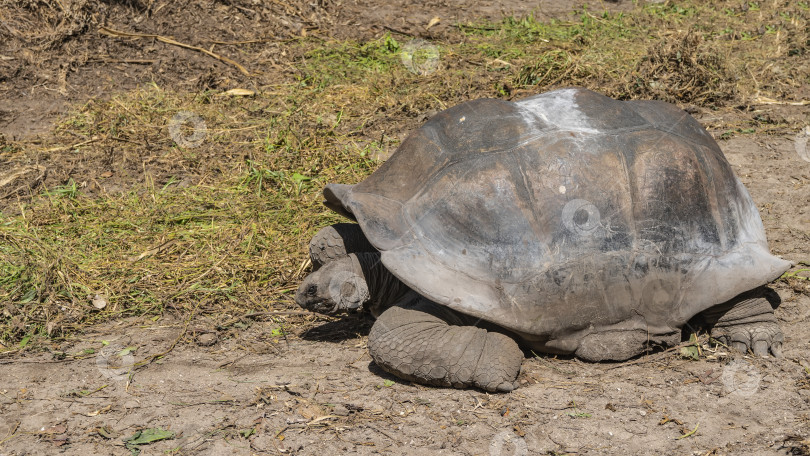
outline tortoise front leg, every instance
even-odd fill
[[[311,240],[309,246],[310,255],[313,266],[313,270],[317,270],[323,265],[331,261],[338,259],[343,258],[352,253],[375,252],[376,250],[367,239],[358,224],[348,223],[338,223],[321,229]]]
[[[772,305],[766,297],[770,289],[762,287],[743,294],[725,303],[713,307],[703,312],[702,316],[705,322],[712,327],[710,336],[743,353],[751,351],[756,355],[765,356],[772,354],[776,357],[780,357],[784,337],[774,313]]]
[[[376,364],[386,371],[403,379],[423,384],[461,388],[473,386],[492,392],[507,392],[517,388],[517,378],[524,355],[515,341],[506,335],[469,325],[463,317],[414,293],[410,304],[394,306],[382,313],[371,329],[368,344],[370,353]]]

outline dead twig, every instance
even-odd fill
[[[411,33],[396,29],[392,27],[386,25],[382,27],[384,28],[384,29],[401,35],[413,37],[416,36],[412,33]]]
[[[611,370],[626,367],[637,364],[648,362],[665,357],[669,353],[695,344],[695,341],[684,341],[684,342],[656,353],[645,355],[640,358],[607,367],[607,370]]]
[[[239,41],[223,41],[211,40],[210,43],[220,45],[235,45],[250,44],[267,42],[276,41],[280,40],[277,38],[265,38],[263,39],[259,39]]]
[[[87,63],[112,63],[135,64],[142,64],[147,65],[156,63],[159,60],[149,59],[90,59]]]
[[[89,140],[81,142],[68,146],[61,146],[45,150],[44,152],[54,152],[58,151],[74,149],[79,147],[93,143],[104,138],[94,137]]]
[[[180,47],[197,51],[234,66],[239,69],[240,72],[247,76],[251,76],[250,72],[244,67],[235,61],[226,57],[220,55],[203,48],[179,42],[170,38],[161,35],[133,33],[125,32],[112,29],[105,27],[101,27],[98,33],[116,37],[139,38],[152,38],[162,42]]]
[[[0,444],[2,444],[6,442],[17,435],[17,430],[18,430],[21,423],[22,422],[17,422],[15,426],[13,428],[8,434],[8,435],[1,440],[0,439]]]
[[[753,105],[778,105],[797,106],[801,106],[810,105],[810,100],[793,101],[779,100],[774,99],[762,96],[758,96],[750,102]]]
[[[141,260],[145,258],[167,250],[171,246],[176,243],[176,239],[174,239],[167,241],[158,246],[148,250],[144,252],[139,255],[126,258],[131,262],[136,262]]]

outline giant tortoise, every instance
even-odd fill
[[[316,271],[306,277],[296,293],[296,301],[306,309],[329,314],[367,310],[376,318],[367,341],[371,356],[381,368],[401,378],[425,384],[507,391],[514,389],[525,349],[595,361],[628,359],[655,347],[679,344],[685,325],[699,322],[711,331],[712,337],[739,350],[778,357],[783,339],[764,286],[787,270],[791,264],[770,254],[758,210],[711,135],[691,116],[671,104],[655,101],[618,101],[586,89],[568,87],[513,102],[496,99],[471,100],[439,113],[407,138],[387,162],[365,180],[355,185],[328,184],[324,190],[325,205],[358,223],[329,226],[313,238],[310,248]]]

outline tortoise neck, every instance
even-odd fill
[[[366,305],[366,309],[376,317],[394,304],[410,291],[410,288],[393,275],[381,262],[381,256],[379,252],[365,252],[354,254],[355,258],[363,273],[369,292],[370,297],[369,301]]]

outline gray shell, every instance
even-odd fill
[[[711,136],[691,116],[670,104],[652,101],[617,101],[585,89],[573,88],[549,92],[515,102],[492,99],[472,100],[441,112],[407,138],[392,157],[364,181],[354,186],[330,185],[324,190],[327,206],[356,220],[372,244],[381,251],[383,264],[402,281],[433,301],[524,334],[546,338],[637,318],[650,331],[677,329],[698,312],[773,280],[789,268],[789,263],[770,254],[757,208]]]

